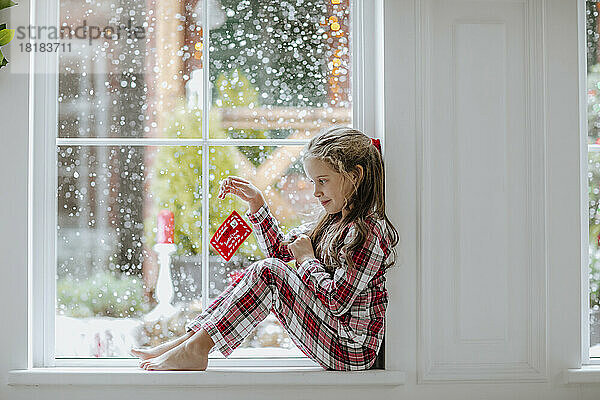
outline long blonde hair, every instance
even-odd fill
[[[346,127],[332,127],[311,139],[303,153],[302,160],[314,158],[325,162],[345,179],[353,183],[354,189],[345,199],[343,208],[349,211],[344,218],[341,211],[335,214],[325,213],[318,221],[309,235],[315,251],[315,255],[327,265],[331,265],[330,271],[341,266],[338,260],[339,251],[344,251],[349,268],[353,268],[352,254],[364,244],[369,232],[369,226],[365,221],[366,217],[372,215],[377,219],[384,220],[386,226],[385,239],[395,258],[385,268],[395,265],[396,253],[394,248],[399,240],[398,232],[385,214],[385,174],[382,156],[369,137],[358,130]],[[357,234],[351,243],[343,244],[346,231],[351,223],[355,224]],[[350,177],[358,172],[358,164],[363,167],[363,177],[355,184]]]

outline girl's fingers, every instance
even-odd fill
[[[220,193],[220,197],[223,198],[229,193],[236,195],[242,198],[243,199],[246,197],[242,189],[242,188],[235,186],[231,185],[223,189],[222,196]]]
[[[247,184],[251,183],[247,180],[236,176],[229,176],[229,178],[233,181],[241,182]]]
[[[234,194],[235,194],[244,200],[246,200],[248,199],[248,195],[247,194],[242,187],[235,187],[233,188]]]
[[[229,188],[234,188],[243,190],[245,187],[246,189],[251,187],[251,184],[249,183],[244,182],[240,181],[232,181],[230,182],[226,182],[223,184],[226,189]]]
[[[235,194],[244,200],[247,200],[250,195],[255,192],[255,190],[250,182],[242,178],[235,176],[229,176],[221,182],[218,198],[224,198],[229,193]]]
[[[224,184],[222,184],[219,191],[218,197],[224,199],[227,193],[228,193],[227,189]]]
[[[248,184],[249,182],[241,180],[235,179],[233,177],[229,177],[221,181],[221,187],[225,187],[230,186],[241,184]]]
[[[241,182],[236,182],[235,184],[231,184],[233,185],[231,186],[241,190],[248,189],[250,188],[250,184],[245,183]]]

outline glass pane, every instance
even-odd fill
[[[198,147],[114,146],[63,146],[58,146],[58,183],[56,357],[127,357],[130,346],[154,346],[184,333],[184,324],[201,311],[202,218],[201,151]],[[70,0],[60,0],[60,23],[66,33],[87,32],[85,37],[65,35],[60,42],[71,44],[67,51],[59,51],[58,138],[154,137],[195,138],[202,137],[203,57],[202,1],[148,2],[144,0],[125,0],[93,3]],[[351,125],[350,56],[350,1],[300,0],[291,5],[269,0],[258,2],[209,0],[210,41],[209,92],[210,138],[309,138],[323,127],[334,124]],[[218,181],[229,173],[250,178],[264,191],[271,208],[285,231],[313,217],[315,201],[298,162],[301,146],[276,147],[211,147],[210,193],[215,201]],[[211,248],[209,253],[210,299],[214,299],[228,283],[227,274],[263,257],[252,235],[227,266]],[[243,214],[247,205],[229,200],[210,203],[210,235],[233,208]],[[271,344],[253,334],[244,347],[290,346],[288,335],[278,333]],[[157,246],[158,234],[164,239],[171,220],[168,211],[173,212],[173,243]],[[272,330],[276,322],[269,318],[264,324]],[[102,35],[90,37],[96,28]],[[164,264],[167,274],[158,274]],[[161,276],[167,279],[160,289]]]
[[[177,257],[198,257],[201,253],[202,190],[201,186],[202,154],[200,147],[183,146],[147,147],[137,146],[58,146],[57,264],[56,357],[129,357],[130,346],[156,345],[185,333],[184,325],[201,310],[201,285],[197,279],[200,263],[185,271],[174,264]]]
[[[275,0],[249,2],[242,0],[209,1],[211,13],[209,70],[211,89],[211,113],[220,122],[219,129],[211,129],[210,138],[310,138],[322,128],[335,124],[351,125],[352,111],[350,33],[350,0],[301,0],[285,4]]]
[[[600,251],[600,152],[594,151],[589,151],[589,170],[588,174],[589,190],[589,253],[590,263],[589,268],[590,288],[590,357],[600,357]]]
[[[231,147],[210,147],[210,238],[234,209],[243,217],[248,209],[247,203],[236,196],[229,195],[223,200],[217,198],[221,180],[230,175],[238,176],[249,180],[263,193],[272,213],[278,220],[285,234],[292,228],[301,224],[315,219],[322,208],[317,200],[312,194],[312,186],[305,175],[300,156],[303,146],[277,146]],[[210,278],[210,295],[213,300],[229,285],[236,274],[254,262],[265,258],[253,233],[243,243],[231,260],[227,262],[211,247],[210,252],[211,273]],[[275,315],[272,313],[264,319],[237,349],[266,347],[301,351],[293,343]],[[236,349],[232,356],[241,353]]]
[[[75,0],[60,0],[61,43],[68,45],[59,54],[59,88],[58,92],[59,112],[58,136],[62,138],[91,137],[201,137],[200,111],[196,107],[201,104],[202,74],[192,73],[192,69],[201,65],[201,55],[192,48],[202,36],[201,21],[201,1],[168,1],[125,0],[102,2],[94,2]],[[183,130],[171,117],[174,112],[182,113],[188,110],[195,117],[194,130]]]
[[[587,26],[587,57],[588,139],[588,158],[589,228],[589,281],[590,347],[589,354],[590,358],[600,359],[600,228],[600,85],[600,50],[598,46],[598,39],[600,35],[600,19],[598,15],[600,10],[600,3],[596,0],[586,2]]]

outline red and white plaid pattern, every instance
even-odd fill
[[[207,309],[186,326],[187,331],[197,331],[204,327],[215,343],[215,347],[226,357],[245,339],[272,310],[296,345],[309,357],[326,369],[343,370],[362,370],[370,368],[374,362],[382,340],[385,327],[385,311],[388,302],[383,263],[391,253],[381,227],[376,220],[368,219],[371,233],[363,245],[353,256],[354,268],[347,271],[344,257],[340,258],[343,268],[337,268],[332,276],[318,259],[307,260],[296,270],[285,263],[294,259],[287,246],[280,244],[285,240],[292,241],[300,234],[310,231],[309,223],[293,229],[285,237],[265,204],[255,214],[245,213],[253,226],[261,249],[269,258],[255,262],[244,270]],[[355,232],[350,225],[345,241],[349,242]]]

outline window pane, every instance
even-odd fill
[[[59,146],[58,152],[57,300],[56,327],[56,357],[129,357],[128,351],[131,346],[155,345],[184,333],[184,324],[201,310],[200,282],[194,279],[200,263],[190,270],[182,270],[174,261],[179,257],[201,255],[202,192],[201,185],[202,153],[200,147],[180,146],[150,147],[118,146]],[[173,268],[169,263],[171,283],[163,286],[173,290],[158,291],[159,256],[164,249],[156,246],[157,241],[173,243]],[[168,305],[171,295],[175,314],[152,314],[158,303]],[[158,215],[166,210],[173,212],[173,225],[158,223]]]
[[[351,109],[350,0],[335,1],[327,0],[307,0],[284,4],[277,0],[255,1],[233,0],[210,1],[212,21],[210,31],[210,55],[209,72],[212,91],[212,107],[219,119],[223,131],[211,130],[210,137],[251,138],[309,138],[323,127],[334,124],[351,125]]]
[[[301,224],[315,219],[322,208],[312,193],[312,186],[306,177],[300,159],[303,146],[258,146],[254,147],[210,147],[211,190],[210,209],[210,233],[211,237],[222,223],[234,210],[243,216],[248,209],[247,203],[231,193],[224,199],[217,199],[220,181],[230,175],[239,176],[252,182],[263,194],[272,213],[277,219],[284,233]],[[219,266],[212,271],[210,277],[210,297],[215,299],[243,269],[258,260],[265,258],[253,232],[243,243],[231,260],[227,262],[211,248],[211,262]],[[299,351],[275,316],[272,312],[264,321],[259,324],[240,346],[240,348],[261,348],[265,347],[287,349]],[[232,357],[239,353],[236,348]]]
[[[586,2],[587,22],[587,85],[588,111],[587,115],[588,125],[588,158],[589,228],[589,285],[590,295],[589,299],[590,325],[590,358],[600,358],[600,226],[600,91],[600,50],[598,46],[598,40],[600,32],[600,19],[598,15],[600,8],[600,3],[596,0],[588,1]]]
[[[60,75],[58,97],[60,108],[58,136],[62,138],[91,137],[180,137],[182,133],[170,118],[172,111],[194,108],[201,103],[202,74],[192,74],[190,59],[193,55],[192,50],[186,43],[195,43],[201,35],[200,10],[191,6],[197,1],[165,1],[127,0],[96,2],[83,2],[79,0],[60,0],[60,23],[64,33],[61,37],[61,42],[70,46],[59,53],[59,71]],[[201,137],[201,123],[195,131],[187,130],[187,137]],[[200,121],[201,112],[196,117]]]
[[[600,261],[600,157],[600,152],[596,151],[589,151],[589,170],[588,174],[589,190],[589,238],[590,244],[589,249],[590,267],[589,265],[590,283],[590,344],[590,357],[600,357]]]
[[[351,125],[352,101],[350,67],[350,0],[300,0],[291,5],[273,1],[209,0],[210,44],[210,66],[203,66],[203,59],[202,0],[163,1],[127,0],[91,3],[72,0],[60,0],[60,22],[66,34],[61,41],[70,44],[69,51],[59,52],[58,138],[202,138],[202,97],[209,99],[209,138],[309,138],[327,125]],[[230,174],[247,177],[258,184],[285,231],[313,217],[316,205],[298,160],[302,146],[210,147],[210,186],[202,193],[202,155],[199,146],[81,146],[74,144],[57,146],[58,161],[56,357],[129,357],[130,346],[154,346],[184,333],[184,325],[202,310],[202,201],[210,193],[210,235],[233,209],[246,212],[245,203],[215,200],[219,180]],[[252,234],[229,264],[209,248],[209,298],[216,298],[236,270],[263,257]],[[241,347],[268,347],[295,348],[271,315]],[[162,231],[157,221],[170,221],[168,211],[173,213],[173,246],[155,246]],[[171,281],[160,291],[161,258]],[[86,25],[89,33],[99,27],[100,37],[77,37]],[[204,93],[204,68],[208,68],[209,92]],[[260,335],[261,330],[271,332],[270,341]]]

